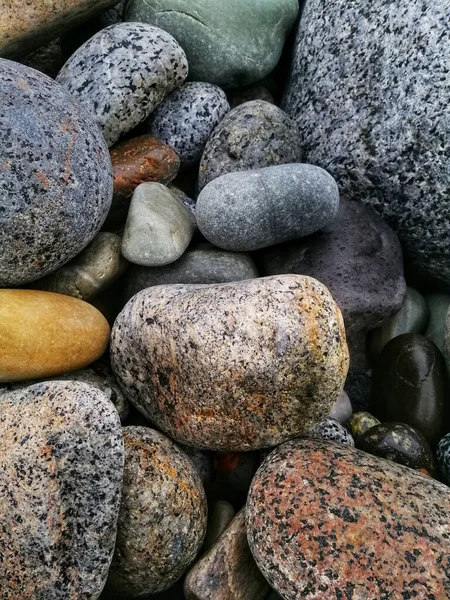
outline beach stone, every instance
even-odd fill
[[[93,238],[100,229],[110,207],[112,192],[112,179],[110,159],[102,136],[95,124],[62,87],[44,75],[19,63],[0,59],[0,95],[2,99],[0,114],[0,287],[16,286],[35,280],[56,269],[79,253]]]
[[[56,271],[28,285],[31,289],[42,290],[68,295],[85,301],[89,301],[112,285],[128,268],[128,263],[121,254],[121,239],[117,234],[106,232],[100,232],[88,246],[74,259]]]
[[[85,107],[100,126],[108,146],[111,146],[123,135],[144,121],[167,94],[183,82],[187,75],[188,67],[184,51],[170,34],[158,28],[142,23],[119,23],[108,27],[97,33],[74,53],[58,74],[57,81],[62,85]]]
[[[440,471],[446,484],[450,486],[450,432],[441,439],[438,445],[436,455]]]
[[[361,347],[364,348],[366,332],[380,325],[400,310],[406,291],[406,286],[403,274],[402,252],[396,234],[372,209],[342,197],[338,216],[319,232],[307,238],[265,250],[263,254],[264,274],[271,275],[282,273],[300,273],[316,278],[328,287],[339,306],[343,314],[349,346],[352,370],[363,369],[367,367]]]
[[[191,80],[208,82],[228,87],[240,86],[260,80],[273,70],[279,60],[286,37],[295,22],[299,9],[297,0],[280,0],[275,3],[271,0],[255,0],[233,1],[225,10],[219,0],[145,0],[130,0],[125,10],[125,20],[147,22],[167,31],[175,37],[186,52],[189,64],[190,76]]]
[[[198,561],[185,577],[184,591],[186,600],[264,600],[269,590],[269,585],[260,572],[253,558],[248,545],[245,524],[245,509],[242,509],[231,522],[216,543],[207,554]]]
[[[97,388],[78,382],[55,382],[37,384],[22,390],[0,395],[0,466],[2,474],[0,485],[0,572],[3,598],[31,598],[51,600],[65,600],[70,598],[97,599],[104,586],[113,554],[119,510],[124,461],[122,437],[119,418],[110,401]]]
[[[352,436],[357,443],[364,433],[370,429],[380,424],[379,420],[367,411],[361,411],[353,414],[352,416],[346,424],[346,426],[352,435]]]
[[[166,284],[209,284],[230,282],[258,278],[258,272],[250,254],[225,251],[208,244],[200,244],[190,248],[176,261],[167,266],[150,268],[137,266],[132,266],[124,278],[124,296],[125,302],[138,292],[149,287]]]
[[[211,486],[214,476],[213,458],[212,453],[182,444],[178,444],[178,446],[190,459],[194,465],[197,471],[206,492]]]
[[[328,417],[322,421],[307,433],[306,436],[312,438],[321,438],[325,440],[352,447],[356,445],[352,436],[346,428],[334,419]]]
[[[158,183],[145,183],[138,186],[134,191],[128,214],[122,241],[122,254],[132,263],[148,267],[159,267],[176,261],[186,250],[193,236],[196,227],[194,218],[188,208],[177,199],[168,188]]]
[[[180,158],[183,168],[195,165],[200,159],[205,146],[213,131],[229,111],[230,107],[225,92],[217,86],[209,83],[191,82],[184,84],[166,96],[151,115],[145,126],[151,135],[173,148]]]
[[[391,318],[384,323],[381,327],[371,331],[368,337],[368,343],[371,355],[377,361],[384,347],[389,341],[398,336],[407,333],[423,333],[428,321],[429,315],[429,309],[425,298],[418,291],[408,286],[406,292],[401,309]]]
[[[195,558],[203,542],[207,521],[207,506],[205,494],[198,474],[190,460],[173,442],[160,433],[147,427],[125,427],[123,431],[125,451],[125,465],[121,507],[119,516],[116,547],[108,579],[107,589],[124,598],[138,598],[165,590],[178,580]]]
[[[185,192],[175,186],[171,184],[168,187],[172,194],[188,208],[195,217],[196,211],[196,201],[188,196]]]
[[[441,352],[444,352],[445,342],[445,320],[450,304],[450,295],[442,293],[434,293],[432,294],[426,294],[425,297],[429,312],[429,318],[427,326],[423,334],[435,344]]]
[[[325,226],[337,216],[339,205],[339,192],[335,181],[327,172],[312,165],[302,164],[286,164],[243,172],[228,173],[210,182],[201,192],[197,199],[196,214],[198,228],[207,240],[223,249],[243,251],[258,249],[309,235]]]
[[[343,425],[347,420],[351,418],[353,410],[350,400],[346,392],[344,390],[335,402],[329,415],[329,417],[337,421]]]
[[[102,314],[89,304],[68,296],[41,291],[0,289],[0,378],[0,382],[9,382],[46,377],[66,373],[89,365],[101,356],[105,350],[109,339],[109,326]]]
[[[246,451],[272,446],[310,429],[328,415],[334,402],[342,391],[348,367],[348,354],[340,311],[326,288],[312,278],[288,275],[213,285],[163,285],[146,289],[133,296],[116,319],[111,338],[111,354],[113,370],[129,400],[148,419],[175,440],[196,447],[221,451]]]
[[[220,176],[230,172],[245,171],[283,164],[298,163],[301,159],[301,152],[299,131],[295,121],[275,105],[261,100],[257,100],[243,103],[228,113],[216,128],[209,139],[202,155],[199,170],[198,187],[200,191],[210,182]]]
[[[444,598],[450,594],[450,573],[448,569],[450,550],[450,524],[448,518],[450,503],[447,487],[429,477],[425,477],[405,467],[352,448],[317,440],[300,439],[282,445],[269,455],[256,474],[247,500],[246,519],[249,545],[258,566],[270,584],[286,600],[329,598],[412,598],[427,597]]]
[[[223,500],[218,500],[214,505],[209,516],[207,529],[204,542],[202,549],[204,553],[211,549],[232,520],[235,516],[235,510],[232,504]]]
[[[383,0],[376,0],[368,5],[365,0],[338,0],[324,7],[322,0],[311,0],[305,5],[295,46],[292,70],[283,105],[284,109],[297,120],[307,161],[327,169],[336,178],[342,194],[372,205],[398,233],[412,273],[428,275],[448,286],[450,279],[450,250],[448,245],[450,205],[448,194],[450,179],[447,157],[448,138],[447,101],[450,91],[448,68],[450,56],[450,32],[448,27],[449,1],[432,0],[425,5],[419,1],[402,0],[394,5]],[[354,24],[353,33],[349,34],[349,23]],[[430,40],[424,48],[423,39]]]

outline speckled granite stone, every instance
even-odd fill
[[[450,497],[446,486],[407,468],[369,455],[361,451],[316,440],[296,440],[283,445],[269,455],[254,478],[247,504],[246,518],[249,544],[258,565],[269,582],[286,600],[319,600],[331,598],[362,600],[381,598],[388,600],[441,599],[450,597]]]
[[[187,575],[184,584],[184,592],[186,600],[264,600],[269,589],[269,585],[260,572],[253,558],[248,545],[245,524],[245,509],[242,509],[231,522],[209,552],[197,562]]]
[[[282,164],[301,162],[301,152],[299,131],[294,120],[276,106],[261,100],[257,100],[244,103],[230,111],[216,128],[207,143],[201,158],[198,185],[199,190],[206,186],[209,182],[225,173],[255,169]]]
[[[102,136],[95,124],[63,88],[46,76],[18,63],[0,58],[0,287],[19,285],[32,281],[56,269],[80,252],[98,232],[110,207],[112,192],[112,176],[110,159]]]
[[[348,366],[348,354],[340,311],[326,288],[309,277],[287,275],[218,285],[167,285],[148,288],[135,295],[127,304],[116,320],[111,339],[112,366],[128,398],[143,414],[174,439],[193,446],[226,451],[249,450],[272,446],[309,429],[325,417],[342,390]]]
[[[321,438],[328,441],[336,442],[345,446],[354,447],[355,443],[352,436],[346,428],[333,418],[328,417],[322,421],[306,434],[308,438]]]
[[[213,454],[210,452],[182,444],[178,444],[178,446],[190,459],[194,465],[200,477],[202,483],[206,492],[209,490],[214,476],[213,459]]]
[[[90,113],[100,126],[109,146],[113,145],[119,138],[147,118],[164,96],[183,82],[187,75],[188,67],[184,52],[172,36],[161,29],[142,23],[120,23],[103,29],[77,50],[60,71],[56,80],[66,88]]]
[[[0,553],[1,598],[31,598],[39,600],[97,599],[105,583],[114,548],[122,482],[124,456],[120,421],[112,404],[97,388],[78,382],[48,382],[0,396]]]
[[[325,170],[312,165],[295,163],[280,165],[242,172],[228,173],[213,180],[203,189],[198,197],[196,207],[196,216],[198,228],[207,240],[219,247],[229,250],[245,251],[258,249],[303,237],[315,232],[327,225],[337,215],[339,207],[339,192],[335,181]]]
[[[321,0],[309,0],[305,6],[298,34],[292,72],[283,106],[287,112],[297,119],[307,161],[329,170],[339,183],[341,191],[374,207],[398,233],[413,271],[428,274],[449,286],[450,280],[450,247],[448,242],[450,220],[448,142],[450,132],[447,107],[450,93],[450,31],[449,27],[450,5],[448,0],[400,0],[394,3],[383,0],[335,0],[325,3]]]
[[[217,86],[209,83],[191,82],[185,84],[168,95],[159,105],[151,115],[146,126],[149,133],[174,149],[180,158],[183,166],[188,167],[199,161],[205,146],[213,131],[230,109],[226,94]]]
[[[190,460],[173,442],[160,433],[147,427],[125,427],[123,431],[125,451],[125,467],[122,500],[118,523],[116,547],[108,579],[107,589],[124,598],[141,598],[168,588],[181,577],[195,557],[203,542],[207,520],[207,503],[200,478]]]

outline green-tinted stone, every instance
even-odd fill
[[[355,441],[355,442],[367,431],[376,425],[380,424],[379,420],[368,412],[362,411],[353,414],[351,418],[347,421],[346,426],[351,433]]]
[[[450,295],[442,293],[427,294],[425,297],[429,310],[429,320],[424,335],[435,343],[441,351],[444,351],[445,325],[445,318],[450,305]]]

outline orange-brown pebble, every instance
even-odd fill
[[[105,350],[109,339],[109,325],[101,313],[91,305],[77,299],[65,295],[41,291],[14,289],[0,289],[0,382],[10,382],[63,374],[86,366],[101,356]]]

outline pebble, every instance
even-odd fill
[[[229,111],[230,107],[225,92],[217,86],[209,83],[190,82],[183,85],[166,96],[151,115],[145,126],[149,133],[174,149],[181,161],[184,168],[195,165],[200,159],[204,148],[213,131]]]
[[[444,358],[439,350],[430,340],[419,334],[405,334],[395,338],[384,347],[374,373],[373,402],[377,413],[384,421],[400,421],[418,429],[434,448],[445,433],[450,432],[450,403],[448,382]]]
[[[209,552],[196,563],[186,576],[184,587],[185,600],[264,600],[269,590],[269,585],[260,572],[253,558],[248,545],[245,524],[245,511],[243,508],[232,521],[219,539]]]
[[[3,598],[37,598],[57,600],[72,598],[97,599],[105,583],[114,548],[123,474],[123,444],[119,418],[110,401],[97,388],[78,382],[61,382],[55,381],[31,386],[21,390],[0,395],[0,467],[2,474],[0,485],[0,561],[1,594]]]
[[[106,349],[109,337],[109,326],[104,317],[91,305],[68,296],[41,291],[0,289],[0,337],[2,349],[0,356],[0,382],[9,382],[46,377],[66,373],[86,366],[98,359]]]
[[[346,428],[333,418],[326,418],[307,433],[306,436],[312,438],[321,438],[325,440],[352,447],[356,445],[352,436]]]
[[[62,87],[44,75],[30,68],[11,61],[0,59],[0,95],[3,99],[0,111],[0,193],[2,200],[0,214],[0,287],[21,285],[37,279],[56,269],[79,253],[94,237],[101,227],[110,207],[112,192],[112,179],[110,159],[102,136],[95,124]]]
[[[450,486],[450,432],[441,439],[438,445],[436,455],[440,471],[446,484]]]
[[[107,289],[128,269],[128,263],[121,254],[121,238],[114,233],[100,232],[88,246],[78,255],[68,263],[54,272],[28,286],[33,289],[42,290],[68,295],[81,300],[88,301]]]
[[[188,196],[185,192],[175,186],[171,184],[168,187],[172,194],[188,208],[195,217],[196,211],[196,201]]]
[[[227,114],[213,132],[206,145],[202,155],[199,170],[198,189],[202,190],[207,184],[216,178],[227,173],[239,171],[244,171],[282,164],[297,163],[301,161],[301,151],[299,131],[295,122],[277,106],[261,100],[255,100],[240,105]]]
[[[256,474],[247,501],[246,520],[249,545],[257,564],[270,584],[286,600],[329,598],[396,598],[447,598],[450,588],[450,573],[446,566],[450,552],[450,499],[447,487],[429,477],[425,477],[407,468],[354,449],[323,441],[302,439],[286,443],[270,454]]]
[[[207,506],[205,494],[198,474],[190,460],[172,441],[160,433],[147,427],[125,427],[123,431],[125,451],[125,465],[121,507],[119,516],[116,547],[108,578],[107,589],[123,598],[138,598],[165,590],[178,580],[195,558],[202,545],[206,530],[207,518]]]
[[[149,267],[160,267],[174,262],[185,252],[191,241],[196,227],[194,218],[188,208],[178,200],[168,188],[158,183],[145,183],[139,185],[134,191],[128,214],[122,241],[122,254],[131,262],[138,265]]]
[[[207,530],[202,550],[204,554],[213,547],[221,535],[235,516],[235,509],[229,502],[222,500],[218,500],[214,505],[209,516]]]
[[[431,0],[425,4],[420,0],[400,0],[394,5],[383,0],[375,0],[369,4],[364,0],[337,0],[324,6],[322,0],[309,0],[303,11],[294,51],[293,65],[283,103],[284,109],[297,120],[307,162],[326,168],[337,180],[342,194],[371,205],[386,218],[399,235],[412,273],[426,275],[448,286],[450,282],[450,247],[447,241],[450,233],[450,213],[448,158],[446,151],[448,140],[447,106],[450,87],[448,72],[450,54],[449,1]]]
[[[119,23],[108,27],[97,33],[72,55],[58,74],[57,81],[67,89],[90,113],[100,126],[108,146],[111,146],[122,136],[144,121],[167,94],[181,84],[187,76],[188,66],[184,51],[170,34],[163,30],[143,23]]]
[[[241,251],[254,250],[309,235],[321,229],[336,217],[339,206],[339,192],[335,181],[326,171],[312,165],[300,164],[286,164],[244,172],[228,173],[212,181],[203,189],[198,197],[196,207],[197,226],[206,239],[215,245],[224,249]]]
[[[337,421],[341,424],[344,424],[347,420],[351,418],[353,410],[350,400],[346,392],[344,390],[335,402],[329,415],[329,417]]]
[[[191,80],[208,82],[227,87],[241,86],[260,80],[273,70],[278,62],[287,35],[295,22],[299,9],[297,0],[247,0],[240,1],[225,9],[220,0],[165,0],[164,6],[157,0],[130,0],[125,9],[125,20],[148,22],[171,33],[185,50],[188,58]]]
[[[429,311],[429,318],[427,326],[423,334],[429,339],[444,353],[445,339],[445,320],[447,312],[450,306],[450,295],[443,293],[433,293],[431,294],[426,294],[425,298]]]
[[[177,441],[201,448],[223,451],[246,451],[272,446],[310,429],[328,415],[335,400],[342,391],[348,367],[348,354],[340,311],[326,288],[309,277],[287,275],[207,286],[181,285],[163,285],[143,290],[130,300],[116,320],[111,336],[111,353],[113,369],[129,400],[152,422]]]
[[[352,435],[356,443],[358,443],[359,439],[370,429],[380,424],[380,421],[370,413],[366,411],[361,411],[353,414],[352,416],[346,424],[346,426]]]
[[[148,135],[142,135],[118,143],[111,150],[111,158],[113,169],[114,192],[111,209],[105,226],[121,224],[125,222],[131,198],[136,187],[140,184],[154,182],[168,185],[176,176],[180,167],[180,160],[171,147]]]
[[[214,477],[213,457],[212,453],[182,444],[177,444],[180,449],[188,456],[194,465],[197,471],[206,492],[208,492],[212,484]]]

